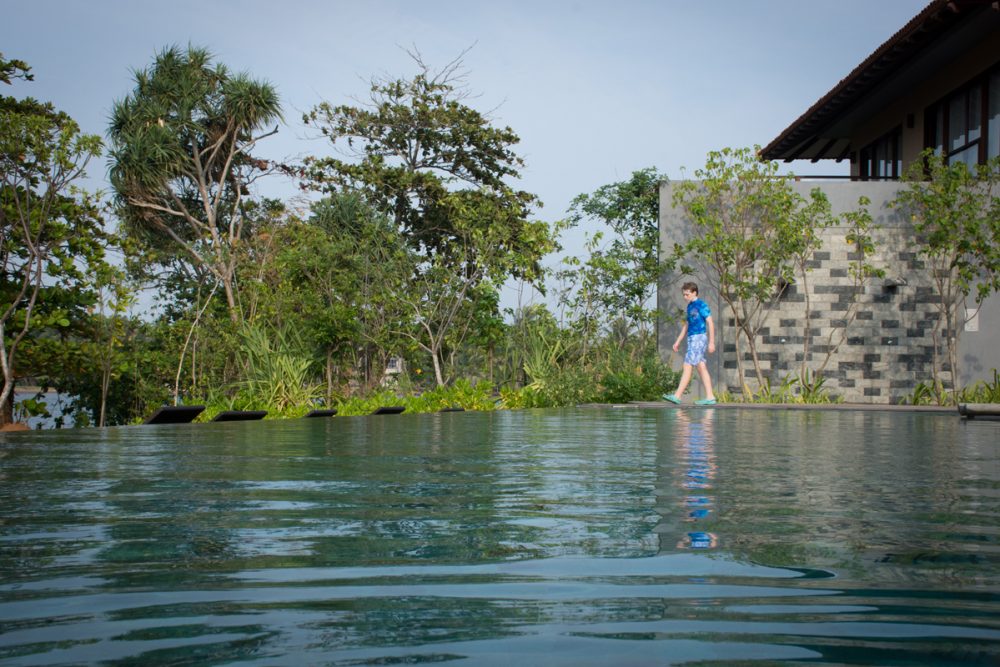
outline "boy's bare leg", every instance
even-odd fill
[[[697,366],[699,377],[706,393],[705,399],[715,399],[710,375],[708,371],[706,362],[702,361]],[[686,371],[689,367],[685,366]]]
[[[690,364],[683,364],[682,376],[678,386],[674,393],[677,398],[681,398],[691,380],[693,368]]]

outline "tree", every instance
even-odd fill
[[[260,228],[245,246],[248,251],[242,262],[241,277],[244,283],[250,323],[265,320],[280,328],[297,330],[322,360],[329,402],[338,386],[355,381],[369,390],[382,380],[389,356],[399,353],[402,343],[397,333],[411,319],[405,305],[396,297],[408,285],[413,269],[410,253],[391,220],[374,210],[357,193],[344,193],[324,198],[312,205],[306,220],[291,215]]]
[[[860,297],[874,279],[884,277],[886,270],[872,263],[872,258],[876,253],[878,248],[874,235],[879,226],[875,225],[868,209],[871,201],[863,195],[859,200],[857,209],[845,212],[841,217],[846,227],[844,242],[855,250],[849,254],[849,263],[847,271],[850,282],[852,297],[842,318],[843,324],[831,328],[826,340],[826,353],[810,379],[807,368],[809,359],[809,344],[812,338],[810,292],[807,282],[803,281],[804,292],[806,296],[806,315],[804,342],[803,367],[800,378],[804,388],[819,381],[822,373],[848,337],[850,329],[858,317],[861,303]]]
[[[360,193],[377,209],[389,214],[411,256],[409,283],[394,299],[409,306],[416,329],[405,326],[398,330],[431,357],[438,385],[447,381],[446,357],[451,357],[468,336],[470,321],[484,321],[480,307],[495,287],[511,277],[533,281],[541,276],[540,258],[555,248],[554,236],[546,223],[528,219],[533,207],[540,204],[534,195],[512,188],[507,181],[518,176],[523,162],[511,149],[520,140],[511,129],[494,127],[488,118],[464,103],[469,94],[463,89],[460,58],[436,73],[423,63],[418,53],[412,55],[420,71],[411,79],[372,79],[369,103],[357,106],[321,104],[304,117],[306,123],[320,129],[342,157],[308,159],[301,173],[314,188],[328,192],[343,190]]]
[[[671,264],[676,265],[690,258],[702,263],[718,282],[719,295],[734,316],[737,333],[735,343],[739,383],[744,392],[748,392],[741,340],[746,342],[758,382],[763,385],[765,380],[757,352],[757,337],[780,297],[782,286],[793,280],[793,257],[811,244],[810,233],[815,220],[829,216],[829,203],[818,188],[812,191],[808,200],[793,191],[787,179],[777,176],[777,163],[760,161],[757,157],[760,147],[711,151],[704,168],[696,171],[697,181],[682,181],[675,190],[673,203],[684,210],[693,224],[694,238],[675,249]]]
[[[34,77],[30,72],[30,66],[25,62],[17,59],[9,60],[4,59],[2,51],[0,53],[0,82],[10,85],[12,85],[12,80],[19,79],[27,81],[32,81]]]
[[[223,287],[231,321],[240,321],[235,282],[236,248],[244,236],[244,199],[252,183],[268,170],[267,163],[250,155],[259,140],[277,131],[254,135],[282,117],[278,96],[272,84],[252,79],[245,73],[232,75],[223,64],[213,65],[209,51],[191,46],[185,52],[173,46],[157,55],[151,68],[136,72],[134,92],[114,105],[109,132],[111,142],[110,179],[115,192],[120,216],[129,231],[155,245],[166,245],[215,278]]]
[[[443,253],[445,260],[452,241],[460,241],[464,231],[452,217],[455,191],[475,192],[478,198],[491,200],[492,217],[478,221],[483,228],[489,227],[501,253],[493,252],[494,258],[503,256],[514,277],[536,278],[539,272],[539,260],[551,244],[536,245],[538,227],[528,220],[532,207],[540,204],[535,195],[509,187],[506,180],[517,177],[524,161],[511,150],[520,140],[509,127],[495,128],[487,117],[467,105],[460,59],[434,73],[416,53],[412,55],[420,71],[411,79],[372,79],[369,103],[356,106],[322,103],[304,116],[304,122],[319,129],[343,157],[309,158],[301,172],[314,188],[329,192],[344,189],[361,192],[373,206],[390,214],[412,248],[426,258]]]
[[[958,360],[958,342],[968,318],[966,308],[968,297],[973,294],[978,308],[986,297],[1000,289],[1000,197],[997,192],[1000,181],[1000,157],[971,169],[963,163],[948,164],[929,148],[910,167],[904,177],[905,185],[892,204],[910,215],[917,235],[916,251],[927,263],[936,296],[934,303],[939,315],[938,325],[934,330],[934,374],[937,382],[943,369],[938,354],[941,347],[946,350],[953,392],[956,396],[961,387]]]
[[[71,184],[82,175],[89,160],[101,152],[100,137],[81,133],[79,126],[69,116],[30,98],[22,100],[0,97],[0,303],[0,368],[3,374],[3,386],[0,390],[0,425],[11,419],[10,408],[17,377],[19,347],[33,330],[69,326],[68,311],[87,299],[87,269],[103,262],[102,218],[95,198],[75,190]],[[12,73],[18,69],[26,74],[27,66],[15,60],[13,68],[0,58],[5,83],[11,78],[24,78]],[[51,295],[46,304],[41,304],[41,294]]]
[[[600,187],[591,194],[581,194],[574,198],[569,209],[571,225],[575,226],[586,220],[596,220],[607,226],[613,234],[609,243],[602,247],[603,233],[599,232],[592,237],[589,257],[577,271],[576,282],[585,282],[593,287],[596,304],[611,318],[621,319],[629,330],[637,330],[641,338],[647,333],[647,327],[655,317],[655,312],[647,307],[654,294],[660,271],[658,252],[659,224],[659,184],[667,178],[653,167],[633,172],[629,180]]]
[[[803,328],[803,348],[799,379],[803,386],[810,385],[816,380],[810,377],[809,363],[811,359],[813,338],[811,292],[809,281],[809,276],[816,252],[822,248],[823,242],[821,235],[822,231],[832,226],[835,222],[825,197],[813,196],[809,203],[796,208],[790,219],[790,226],[793,233],[788,236],[787,255],[799,282],[800,291],[805,299],[805,314]],[[781,283],[779,277],[778,294],[791,287],[790,282]],[[825,367],[832,355],[827,347],[828,353],[819,370]],[[855,289],[854,312],[857,313],[857,289]]]
[[[84,312],[71,313],[68,318],[71,325],[57,329],[56,335],[38,337],[31,342],[26,351],[39,384],[52,388],[69,399],[63,410],[63,415],[71,414],[75,426],[95,425],[99,427],[127,423],[144,414],[140,410],[146,402],[132,376],[140,373],[148,381],[156,382],[156,371],[147,359],[138,359],[145,353],[137,348],[137,335],[142,323],[126,313],[135,302],[136,292],[126,279],[121,267],[105,264],[92,272],[90,284],[93,299]]]

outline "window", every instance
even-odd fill
[[[992,73],[989,79],[988,86],[988,130],[987,153],[988,158],[1000,155],[1000,69]]]
[[[986,75],[978,78],[928,109],[926,145],[934,149],[937,154],[944,155],[949,164],[961,162],[972,167],[1000,154],[1000,68]]]
[[[901,127],[898,127],[861,150],[860,175],[861,180],[899,179],[902,168],[900,151],[901,135]]]

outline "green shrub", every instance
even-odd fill
[[[916,385],[912,394],[902,400],[904,404],[919,405],[948,405],[953,403],[953,399],[952,394],[948,391],[940,380],[934,380],[929,382],[921,382]]]
[[[831,404],[843,402],[842,397],[832,395],[825,387],[826,378],[818,374],[812,374],[807,371],[805,375],[789,374],[783,379],[778,387],[774,387],[767,377],[757,391],[737,396],[727,391],[721,392],[719,396],[722,402],[737,402],[757,404]]]
[[[601,379],[601,391],[598,401],[606,403],[623,403],[631,401],[644,401],[657,400],[664,394],[675,390],[679,382],[680,374],[665,364],[654,354],[648,354],[639,364],[630,364],[626,358],[616,363],[609,363],[609,367]]]
[[[245,365],[245,379],[237,385],[238,389],[233,401],[234,409],[262,409],[281,413],[292,410],[309,408],[321,395],[321,387],[312,381],[312,360],[301,351],[301,344],[278,331],[273,331],[271,336],[261,328],[247,326],[241,333],[240,351]]]
[[[537,397],[535,390],[529,386],[518,388],[502,388],[500,391],[500,407],[504,409],[522,409],[536,407]]]
[[[466,410],[487,411],[497,409],[496,400],[493,396],[492,387],[486,382],[481,382],[475,385],[466,380],[458,380],[452,386],[435,388],[417,395],[408,395],[400,396],[391,390],[383,389],[364,397],[351,397],[340,400],[335,406],[338,416],[353,416],[370,414],[380,407],[403,406],[406,413],[420,413],[437,412],[446,408],[462,408]]]
[[[382,389],[366,396],[354,396],[341,399],[332,407],[337,408],[337,416],[353,416],[370,414],[380,407],[397,406],[402,404],[402,399],[390,390]]]
[[[981,380],[962,390],[959,397],[959,402],[964,403],[1000,403],[1000,378],[997,369],[993,369],[993,377],[992,382]]]
[[[467,380],[462,379],[447,387],[438,387],[417,395],[403,397],[401,404],[406,406],[408,412],[435,412],[448,408],[462,408],[466,410],[487,411],[496,409],[496,402],[491,385],[487,382],[481,382],[475,385]]]

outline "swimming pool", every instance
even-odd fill
[[[542,410],[99,429],[12,434],[0,439],[0,660],[5,664],[388,664],[430,662],[484,665],[641,665],[799,662],[806,664],[998,664],[1000,655],[1000,422],[965,422],[955,416],[884,412],[626,408]]]

